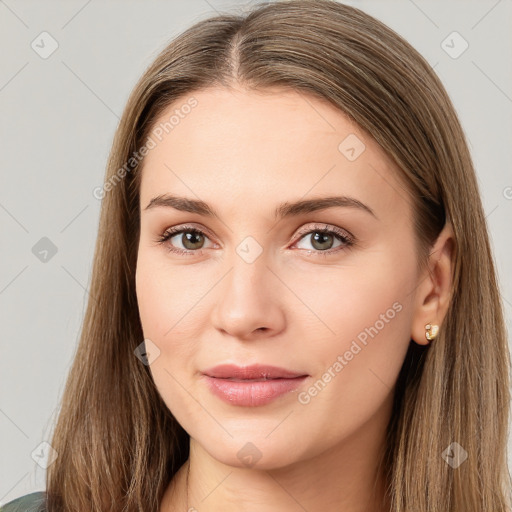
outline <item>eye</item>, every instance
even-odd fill
[[[310,237],[312,247],[315,249],[314,253],[322,256],[326,256],[330,254],[339,252],[340,250],[347,249],[355,245],[355,238],[347,232],[335,226],[328,227],[328,225],[315,224],[313,228],[309,227],[306,229],[299,232],[301,236],[299,242],[308,237]],[[341,243],[333,249],[333,245],[337,239]],[[312,252],[311,249],[306,248],[310,254]]]
[[[206,234],[201,230],[192,226],[180,226],[178,227],[170,228],[163,233],[156,241],[160,244],[166,244],[169,251],[179,254],[186,255],[194,255],[202,254],[202,250],[205,238],[208,238]],[[182,249],[170,243],[173,238],[175,238],[185,247]]]

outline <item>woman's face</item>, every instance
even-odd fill
[[[189,435],[215,459],[236,467],[256,463],[261,467],[279,467],[332,450],[371,427],[375,435],[382,435],[390,415],[394,386],[411,338],[418,276],[410,197],[395,176],[395,169],[377,143],[334,107],[315,98],[287,90],[268,90],[264,93],[212,88],[178,100],[157,120],[144,164],[140,193],[141,227],[136,276],[137,298],[152,376],[165,403]],[[239,366],[270,365],[303,377],[239,383],[228,376],[206,377],[212,367],[226,364]],[[158,242],[171,228],[183,231]],[[322,205],[320,200],[345,196]],[[168,195],[181,199],[162,200]]]

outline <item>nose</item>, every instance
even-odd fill
[[[285,308],[283,303],[284,291],[284,286],[275,273],[268,265],[267,258],[262,254],[254,261],[249,263],[237,255],[234,256],[232,265],[216,288],[215,305],[212,311],[212,322],[214,327],[225,334],[241,339],[247,340],[263,336],[267,337],[274,335],[284,329],[286,321]]]

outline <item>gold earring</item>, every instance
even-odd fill
[[[425,330],[426,330],[425,334],[427,341],[431,341],[435,339],[437,335],[439,330],[439,326],[437,325],[429,323],[425,325]]]

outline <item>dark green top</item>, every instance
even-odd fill
[[[18,498],[6,504],[0,508],[0,512],[46,512],[46,508],[45,504],[46,498],[45,492],[41,491],[28,494]]]

